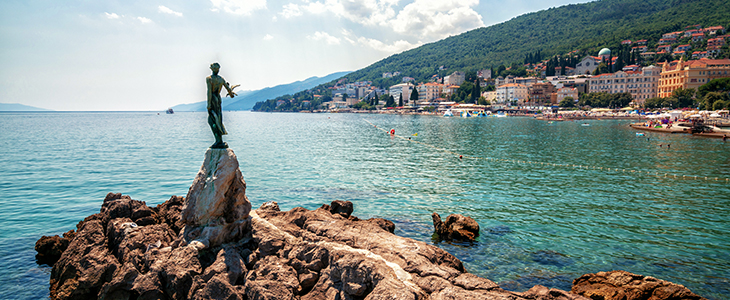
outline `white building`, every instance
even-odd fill
[[[458,86],[462,84],[465,80],[465,73],[463,72],[457,71],[448,76],[444,77],[444,85],[456,85]]]
[[[598,56],[587,56],[577,64],[574,71],[576,75],[591,75],[594,71],[602,61],[602,57]]]
[[[413,84],[409,83],[402,83],[390,87],[389,90],[389,94],[393,97],[397,104],[400,96],[402,95],[404,103],[406,103],[409,99],[413,89],[415,88]]]
[[[521,84],[509,83],[496,88],[496,102],[499,103],[511,102],[512,101],[523,102],[528,99],[528,90],[527,86]]]

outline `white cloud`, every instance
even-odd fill
[[[104,13],[106,17],[106,18],[111,19],[118,19],[121,17],[115,13],[110,13],[106,12]]]
[[[398,53],[415,48],[422,45],[421,41],[415,44],[413,44],[404,40],[400,40],[396,41],[391,44],[387,44],[379,40],[368,38],[363,37],[359,37],[357,40],[358,43],[364,46],[369,47],[373,49],[392,54]]]
[[[145,24],[152,23],[152,20],[144,17],[138,17],[135,19],[138,19],[141,23]]]
[[[264,40],[272,40],[274,37],[272,35],[268,34],[264,36],[263,39]]]
[[[479,0],[415,0],[414,2],[405,6],[395,19],[390,21],[391,26],[395,32],[411,35],[430,40],[440,39],[469,30],[485,26],[480,15],[470,7],[478,5]]]
[[[210,0],[213,6],[212,11],[216,11],[223,10],[224,12],[239,15],[250,15],[253,11],[261,9],[265,9],[267,4],[266,0]]]
[[[392,54],[398,53],[415,48],[424,44],[420,41],[414,44],[404,40],[400,40],[396,41],[391,44],[386,43],[376,39],[355,36],[352,32],[346,29],[342,29],[341,33],[342,33],[344,39],[353,45],[358,45],[370,48],[387,53]]]
[[[284,5],[283,10],[280,14],[286,18],[288,19],[289,18],[293,17],[300,16],[303,14],[298,4],[289,3],[289,4]]]
[[[183,14],[180,12],[174,11],[171,9],[167,7],[161,5],[159,6],[158,7],[158,12],[174,15],[179,17],[183,17]]]
[[[304,13],[319,14],[327,12],[333,16],[346,19],[359,24],[371,27],[378,26],[392,30],[393,32],[431,41],[462,33],[469,30],[484,26],[482,18],[473,8],[479,4],[479,0],[409,0],[411,3],[404,6],[402,10],[396,11],[399,0],[324,0],[318,1],[302,0],[302,4],[291,3],[284,5],[283,10],[280,15],[289,18],[303,15]]]
[[[332,45],[339,45],[340,43],[340,39],[329,34],[325,32],[318,31],[313,34],[315,35],[308,36],[306,37],[312,40],[319,41],[324,40],[327,44]]]

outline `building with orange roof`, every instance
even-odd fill
[[[708,52],[706,51],[696,51],[692,53],[692,58],[694,59],[707,58],[708,56]]]
[[[691,37],[692,42],[696,42],[701,41],[705,39],[705,34],[703,33],[696,33],[691,35],[692,39]]]
[[[577,88],[569,87],[563,87],[559,89],[558,89],[556,93],[556,102],[559,103],[564,99],[567,97],[571,97],[576,101],[578,100],[579,96],[578,90]]]
[[[429,83],[422,84],[417,87],[419,97],[418,101],[430,101],[439,98],[443,91],[444,85],[434,82],[427,82]]]
[[[707,59],[691,60],[686,62],[681,59],[679,60],[662,66],[662,70],[659,82],[659,97],[669,97],[676,90],[680,88],[687,89],[691,88],[696,89],[713,79],[730,77],[730,59],[721,59],[715,60]]]
[[[705,32],[706,32],[711,35],[722,34],[726,33],[725,32],[725,28],[722,26],[712,26],[704,29],[702,30]]]
[[[552,102],[552,95],[558,92],[556,88],[551,82],[547,81],[545,82],[539,82],[534,84],[528,88],[528,93],[529,101],[535,103],[548,103],[557,104],[557,102]]]

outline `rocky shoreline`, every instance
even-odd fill
[[[205,161],[186,198],[175,196],[154,208],[125,195],[109,193],[104,200],[99,213],[91,215],[77,224],[76,229],[54,237],[41,237],[36,244],[38,262],[51,265],[50,294],[52,299],[298,299],[621,299],[703,299],[682,286],[652,278],[620,271],[584,275],[574,281],[571,292],[537,285],[525,292],[513,292],[502,289],[493,281],[468,273],[459,259],[434,245],[395,235],[393,222],[378,218],[362,220],[352,215],[354,208],[351,202],[338,200],[314,210],[298,207],[283,213],[275,202],[268,202],[253,211],[245,195],[245,185],[234,154],[229,150],[208,150]],[[444,222],[434,213],[434,226],[443,238],[458,237],[473,238],[480,231],[477,223],[462,216],[449,216]]]

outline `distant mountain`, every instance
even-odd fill
[[[172,107],[174,111],[205,111],[207,105],[206,101],[201,101],[203,102],[199,102],[187,104],[180,104]],[[240,99],[257,91],[253,90],[249,90],[245,91],[236,91],[237,97],[231,98],[226,97],[222,98],[222,105],[224,106],[237,101]]]
[[[623,39],[648,39],[650,47],[654,46],[663,33],[683,30],[687,26],[698,24],[702,26],[730,26],[730,6],[726,0],[601,0],[582,4],[574,4],[526,14],[496,25],[477,29],[391,56],[348,75],[349,81],[371,80],[375,86],[386,87],[400,82],[400,78],[382,78],[382,73],[399,71],[402,76],[414,77],[417,81],[425,81],[435,74],[447,75],[454,71],[474,71],[516,63],[521,64],[527,55],[540,51],[543,59],[577,50],[585,50],[589,53],[596,53],[603,47],[618,47]],[[445,70],[439,71],[440,66],[444,66]]]
[[[338,72],[322,77],[312,77],[301,81],[297,81],[292,83],[279,85],[258,90],[251,91],[237,92],[238,96],[234,98],[223,98],[222,108],[225,110],[250,110],[256,102],[274,98],[288,94],[292,94],[302,90],[306,90],[331,81],[349,74],[351,72]],[[171,108],[176,111],[206,111],[206,101],[196,102],[197,103],[176,105]]]
[[[0,111],[52,111],[52,110],[30,106],[20,104],[16,103],[0,103]]]
[[[233,99],[238,101],[222,106],[224,110],[248,110],[252,109],[255,103],[259,101],[264,101],[268,99],[272,99],[283,95],[292,94],[300,91],[309,89],[322,84],[327,83],[344,76],[351,72],[338,72],[322,77],[312,77],[305,80],[263,89],[252,93],[244,97],[237,97]]]

